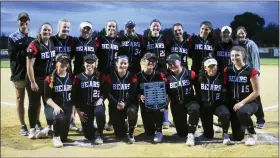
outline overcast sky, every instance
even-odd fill
[[[131,19],[135,21],[137,26],[137,32],[143,35],[143,30],[148,29],[151,19],[158,18],[161,22],[163,28],[167,28],[178,22],[183,24],[184,28],[189,34],[198,33],[200,23],[205,20],[212,22],[214,28],[220,28],[224,25],[229,25],[234,18],[235,15],[244,13],[246,11],[258,14],[265,19],[266,25],[270,22],[279,23],[279,6],[278,2],[1,2],[1,33],[9,34],[17,30],[17,17],[20,12],[27,12],[31,19],[31,23],[30,27],[32,36],[36,36],[38,32],[40,25],[45,22],[48,22],[52,24],[54,28],[54,34],[57,34],[57,23],[60,18],[68,18],[71,22],[71,34],[75,36],[79,36],[79,24],[83,21],[87,20],[91,22],[95,30],[101,30],[105,25],[108,20],[112,19],[116,20],[120,29],[123,29],[126,21]]]

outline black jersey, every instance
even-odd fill
[[[146,52],[148,51],[155,54],[158,60],[157,66],[156,69],[160,72],[166,73],[167,69],[166,64],[166,58],[169,53],[167,50],[168,40],[167,38],[166,38],[161,34],[157,37],[148,36],[143,38],[143,49],[144,53],[148,53]]]
[[[214,54],[213,56],[215,57],[218,63],[218,67],[220,71],[223,71],[227,66],[231,66],[232,64],[230,56],[230,51],[233,46],[233,42],[231,40],[229,43],[225,43],[221,41],[217,43],[215,47]],[[223,75],[222,73],[221,75]]]
[[[106,75],[103,76],[104,81],[103,81],[106,86],[106,96],[108,97],[109,103],[109,104],[113,105],[117,105],[117,103],[122,101],[123,103],[124,101],[125,105],[129,105],[136,102],[137,79],[136,75],[128,71],[125,76],[121,77],[120,77],[116,71],[112,71],[110,74]]]
[[[193,83],[192,83],[196,76],[195,72],[187,69],[183,68],[181,73],[177,76],[171,73],[167,76],[168,86],[168,95],[173,103],[183,102],[185,103],[191,101],[195,100],[194,99],[193,86],[192,88]]]
[[[100,82],[100,78],[99,75],[94,74],[92,75],[88,75],[83,72],[79,74],[74,77],[73,88],[72,92],[73,104],[78,108],[82,108],[87,105],[93,106],[96,101],[100,98],[103,98],[103,93],[102,86]]]
[[[51,98],[58,106],[63,107],[68,106],[72,106],[71,96],[73,80],[72,75],[71,76],[68,72],[67,75],[64,77],[60,77],[59,75],[55,74],[53,80],[53,88],[52,88],[48,85],[51,83],[52,77],[53,76],[48,76],[45,78],[44,85],[44,97],[45,101],[46,101]]]
[[[215,45],[215,41],[211,39],[208,38],[205,40],[199,36],[195,35],[192,36],[188,38],[189,46],[189,57],[192,58],[192,63],[191,70],[196,71],[194,72],[199,73],[203,61],[206,56],[209,56],[210,53],[213,53],[213,50]]]
[[[73,54],[74,60],[74,75],[76,75],[82,73],[84,70],[84,56],[88,55],[89,54],[96,54],[96,45],[95,40],[91,37],[90,37],[87,39],[85,39],[81,37],[76,37],[74,43],[75,50]]]
[[[182,42],[178,41],[174,38],[169,42],[167,43],[169,43],[168,50],[169,48],[168,52],[170,52],[170,54],[176,53],[177,54],[181,57],[181,62],[182,66],[183,66],[188,69],[187,56],[188,58],[188,43],[187,39],[183,39],[183,41]]]
[[[119,37],[112,37],[104,36],[95,37],[95,38],[97,49],[97,56],[99,60],[98,65],[98,71],[102,73],[107,73],[107,74],[114,69],[115,63],[115,61],[119,52],[120,46],[120,41]]]
[[[199,81],[200,81],[201,97],[201,101],[206,102],[218,103],[222,103],[224,101],[223,88],[224,83],[222,75],[220,72],[216,72],[218,73],[214,76],[209,76],[206,71],[203,75],[204,76],[200,76]]]
[[[121,42],[120,49],[118,55],[124,55],[128,56],[129,60],[129,66],[128,71],[135,73],[137,73],[141,71],[140,62],[141,59],[143,46],[142,42],[142,35],[136,34],[136,36],[132,37],[130,37],[125,34],[122,36],[120,36],[120,44]]]
[[[243,66],[240,70],[237,70],[234,65],[230,66],[229,66],[224,69],[224,77],[225,75],[224,83],[228,91],[230,99],[240,101],[244,99],[248,96],[253,92],[252,87],[250,80],[250,79],[259,74],[257,70],[253,68],[252,68],[248,65]]]
[[[24,80],[26,75],[26,51],[28,46],[34,39],[34,38],[22,33],[19,30],[9,35],[8,40],[8,52],[10,60],[11,77],[10,78],[11,81],[15,81]]]
[[[36,58],[33,69],[34,69],[34,77],[36,78],[40,78],[45,79],[45,77],[49,75],[53,72],[54,68],[55,52],[55,48],[53,43],[50,39],[48,42],[48,46],[43,43],[41,43],[36,39],[30,43],[30,44],[27,49],[27,55],[29,59],[34,58]]]

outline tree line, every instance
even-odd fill
[[[257,14],[249,12],[244,12],[246,13],[240,14],[235,16],[233,20],[229,25],[232,28],[233,32],[233,39],[237,38],[236,37],[236,31],[237,27],[242,26],[246,28],[248,38],[253,40],[257,43],[259,47],[279,47],[279,25],[275,23],[271,22],[266,26],[265,25],[265,19]],[[6,49],[7,47],[7,37],[6,35],[2,33],[1,35],[0,42],[0,49]],[[172,37],[173,33],[172,28],[165,28],[161,30],[162,34],[168,37]],[[215,28],[214,31],[216,40],[220,40],[220,32],[221,32],[220,28]],[[105,35],[105,28],[101,29],[103,30],[97,31],[93,31],[93,36],[100,35]],[[148,27],[147,29],[142,32],[144,36],[148,34],[150,30]],[[186,30],[183,35],[187,38],[190,36]],[[120,35],[124,34],[124,30],[119,30],[119,35]],[[199,32],[199,27],[197,29]]]

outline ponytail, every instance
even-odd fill
[[[54,76],[57,70],[58,69],[54,69],[54,70],[51,75],[50,79],[51,81],[49,85],[50,88],[52,89],[54,85],[53,86],[54,81],[54,77],[56,76]]]
[[[39,33],[36,37],[36,38],[39,44],[40,43],[42,42],[41,38],[41,34]]]
[[[146,70],[147,68],[145,59],[142,58],[140,62],[141,70],[142,71]]]

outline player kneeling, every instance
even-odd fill
[[[223,144],[227,145],[231,143],[228,133],[230,114],[229,110],[228,109],[224,104],[225,94],[223,86],[223,76],[219,71],[217,67],[218,63],[217,62],[213,57],[209,56],[208,55],[203,62],[201,72],[199,76],[199,81],[201,89],[201,100],[202,102],[200,111],[200,115],[204,132],[204,136],[209,139],[213,138],[214,134],[213,125],[213,114],[217,116],[221,124],[223,131]]]
[[[137,72],[138,84],[137,93],[138,99],[140,103],[141,113],[143,123],[145,131],[146,136],[154,136],[154,142],[157,143],[162,142],[163,136],[162,131],[164,110],[168,107],[167,105],[163,107],[160,109],[153,109],[145,106],[145,98],[149,96],[144,96],[144,85],[145,83],[158,82],[162,81],[166,83],[166,78],[164,74],[157,71],[155,68],[157,62],[157,58],[155,54],[149,52],[144,55],[144,56],[141,60],[141,67],[142,71],[138,73]]]
[[[85,71],[75,76],[73,86],[72,94],[73,102],[77,110],[77,112],[80,118],[84,136],[92,143],[97,144],[103,144],[103,131],[105,124],[105,106],[103,98],[103,91],[102,86],[99,75],[96,70],[97,64],[97,58],[95,54],[89,54],[84,57],[84,63]],[[95,129],[93,124],[94,122],[94,118],[96,118],[97,125],[97,129]]]
[[[249,134],[245,144],[250,146],[256,144],[257,137],[251,117],[255,113],[256,113],[261,103],[256,99],[259,95],[260,90],[259,81],[259,74],[257,70],[245,64],[245,51],[246,51],[243,47],[239,46],[234,46],[231,50],[231,60],[233,64],[232,66],[228,66],[224,71],[225,81],[225,85],[228,91],[228,99],[229,104],[228,105],[231,115],[231,123],[233,138],[235,140],[240,141],[244,138],[245,132],[246,127]]]
[[[53,145],[56,147],[63,147],[63,141],[66,141],[68,135],[70,122],[72,118],[72,109],[73,107],[71,99],[72,84],[73,82],[71,74],[66,71],[69,66],[69,62],[70,60],[67,54],[58,54],[56,57],[56,68],[51,75],[46,77],[44,84],[44,91],[45,93],[44,98],[48,105],[45,109],[46,118],[54,123],[52,124],[53,128]]]
[[[134,134],[134,130],[137,122],[138,114],[138,107],[136,103],[136,96],[137,80],[136,75],[128,71],[128,57],[123,55],[117,57],[115,65],[116,65],[116,68],[110,72],[110,74],[103,76],[105,89],[106,89],[106,97],[109,101],[109,107],[111,110],[111,115],[114,132],[117,138],[124,138],[127,134],[129,143],[135,143]],[[128,126],[127,128],[126,119],[128,120]]]
[[[168,95],[171,101],[170,106],[173,119],[177,133],[181,137],[186,137],[187,135],[187,140],[186,144],[189,146],[195,146],[195,139],[194,135],[199,119],[199,111],[200,107],[198,103],[195,101],[195,97],[193,92],[193,82],[196,75],[194,71],[188,70],[181,66],[181,60],[178,54],[171,54],[166,59],[170,73],[167,77],[168,83]],[[189,114],[189,121],[187,121],[187,114]]]

